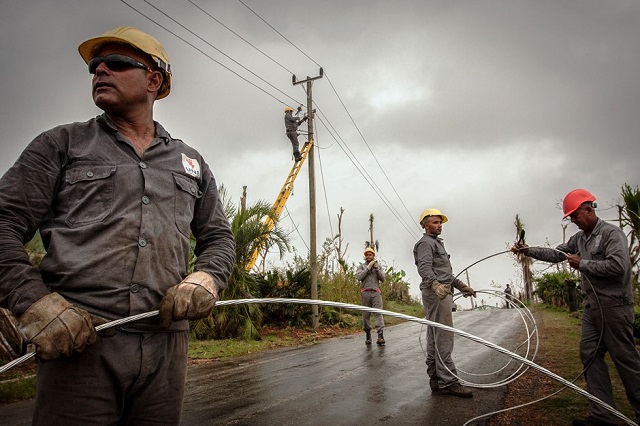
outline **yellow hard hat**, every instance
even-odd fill
[[[171,83],[171,68],[169,58],[167,52],[157,39],[146,33],[134,27],[123,26],[109,30],[100,36],[89,39],[83,42],[78,48],[80,54],[86,63],[90,61],[104,45],[111,43],[127,44],[145,53],[151,57],[164,77],[164,81],[157,94],[157,99],[161,99],[165,97],[170,93]]]
[[[371,252],[375,257],[376,253],[374,249],[370,247],[366,247],[368,248],[365,248],[364,253],[362,253],[366,255],[367,252]]]
[[[430,216],[440,216],[442,220],[442,223],[446,223],[448,220],[447,216],[443,214],[440,210],[434,208],[430,208],[423,211],[420,216],[419,222],[422,226],[424,219]]]
[[[293,108],[287,106],[287,107],[284,108],[284,112],[291,111],[293,111]]]

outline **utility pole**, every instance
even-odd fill
[[[310,216],[310,269],[311,299],[318,300],[318,288],[317,284],[318,268],[316,241],[316,235],[317,231],[316,224],[316,200],[315,177],[313,132],[314,120],[314,113],[312,95],[312,81],[323,77],[323,70],[321,67],[319,71],[319,76],[313,77],[307,76],[306,80],[297,81],[294,74],[292,78],[293,85],[306,83],[307,100],[308,134],[309,152],[308,156],[309,172],[309,194]],[[317,331],[319,324],[319,316],[318,305],[312,305],[312,328]]]
[[[466,273],[467,285],[470,286],[471,286],[470,281],[468,270],[466,270],[465,273]],[[476,303],[474,306],[474,297],[470,297],[471,308],[474,309],[477,305]]]

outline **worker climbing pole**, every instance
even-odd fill
[[[285,115],[284,118],[285,129],[285,133],[291,142],[293,151],[293,154],[295,162],[299,162],[302,158],[299,148],[298,133],[298,127],[304,122],[308,120],[308,115],[305,113],[303,118],[299,118],[298,115],[301,111],[302,107],[298,107],[298,110],[294,116],[293,112],[293,108],[288,106],[284,108]]]

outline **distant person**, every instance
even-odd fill
[[[583,189],[577,189],[568,193],[563,200],[564,219],[568,217],[580,230],[565,243],[553,248],[532,247],[517,243],[511,248],[514,253],[522,253],[532,258],[555,263],[567,260],[570,266],[580,272],[583,303],[582,325],[580,347],[580,357],[585,369],[584,373],[588,392],[615,408],[612,386],[605,356],[608,351],[624,386],[628,400],[635,411],[636,421],[640,423],[640,357],[633,334],[634,306],[631,265],[627,238],[620,228],[598,218],[595,211],[595,196]],[[616,425],[618,418],[595,402],[589,401],[591,415],[585,419],[575,419],[572,425]]]
[[[297,130],[300,125],[309,118],[306,115],[301,119],[293,115],[293,109],[289,107],[285,107],[284,111],[285,115],[284,119],[286,134],[290,140],[292,145],[294,158],[296,162],[300,161],[302,158],[299,149],[299,144]]]
[[[0,305],[12,311],[18,318],[19,329],[37,351],[37,387],[33,425],[140,424],[179,424],[186,378],[189,322],[210,315],[233,269],[235,253],[233,235],[222,204],[213,173],[198,150],[173,137],[152,117],[155,101],[170,95],[171,69],[168,54],[158,40],[134,27],[119,27],[81,43],[78,50],[92,77],[91,92],[94,103],[104,113],[87,121],[60,125],[37,136],[0,180]],[[159,309],[160,315],[110,329],[111,337],[98,337],[93,325]],[[31,264],[24,246],[39,229],[46,253],[38,268]],[[189,274],[190,236],[194,235],[196,263]]]
[[[508,308],[512,308],[512,289],[511,289],[509,284],[507,284],[505,289],[504,291],[506,298],[506,307]]]
[[[431,208],[422,212],[419,222],[425,232],[423,236],[415,245],[413,251],[415,263],[419,274],[422,280],[420,286],[425,314],[428,320],[452,327],[452,307],[453,303],[452,286],[461,291],[464,297],[476,296],[476,292],[472,288],[453,276],[452,269],[448,254],[440,237],[442,226],[449,219],[437,209]],[[437,394],[449,394],[461,397],[471,398],[474,394],[466,387],[461,385],[457,377],[457,371],[452,358],[454,339],[453,333],[429,326],[427,330],[427,372],[429,376],[432,393]]]
[[[385,279],[385,275],[381,267],[375,258],[376,254],[375,250],[368,246],[364,251],[365,262],[359,265],[356,272],[357,277],[360,282],[361,301],[361,305],[372,308],[383,309],[383,303],[380,285]],[[382,314],[374,313],[375,323],[375,327],[377,330],[377,345],[385,345],[385,341],[383,333],[384,327],[384,319]],[[372,343],[371,336],[371,325],[370,320],[371,312],[363,311],[363,328],[366,335],[365,344],[369,345]]]

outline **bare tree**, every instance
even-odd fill
[[[519,253],[517,256],[517,262],[521,265],[522,271],[523,280],[524,288],[524,298],[526,302],[530,302],[532,298],[533,289],[532,288],[532,277],[531,266],[532,260],[523,253]],[[524,243],[524,224],[518,214],[516,214],[514,224],[516,228],[518,239],[522,235],[522,239]]]

